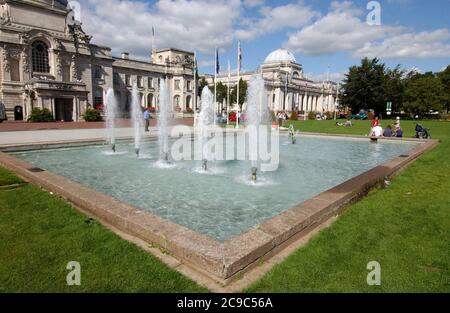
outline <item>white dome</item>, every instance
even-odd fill
[[[289,61],[290,62],[297,63],[295,58],[293,54],[289,51],[285,49],[278,49],[276,50],[271,52],[266,58],[264,62],[265,63],[270,63],[285,62]]]

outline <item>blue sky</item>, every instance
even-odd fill
[[[351,65],[358,63],[362,56],[377,57],[392,67],[398,64],[407,69],[416,68],[422,71],[439,71],[450,63],[450,0],[380,0],[381,25],[367,25],[366,19],[370,11],[366,7],[369,1],[356,0],[350,1],[303,0],[297,1],[244,0],[216,1],[163,0],[159,1],[132,0],[81,0],[81,19],[86,31],[94,36],[95,43],[111,46],[115,55],[123,51],[129,51],[132,57],[147,60],[151,44],[151,26],[156,30],[155,44],[157,48],[173,47],[197,51],[201,73],[213,73],[214,47],[219,47],[221,71],[226,71],[228,59],[232,68],[236,67],[237,40],[241,41],[244,70],[254,70],[272,50],[283,47],[292,51],[308,76],[314,79],[324,79],[328,68],[332,79],[339,80]]]

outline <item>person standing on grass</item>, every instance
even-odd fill
[[[148,108],[144,111],[144,115],[143,115],[145,122],[145,132],[148,132],[149,130],[149,125],[151,116],[150,111],[150,107],[146,107]]]

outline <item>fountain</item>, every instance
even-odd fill
[[[114,91],[112,88],[109,88],[106,95],[106,119],[107,139],[107,143],[111,145],[112,152],[116,152],[115,133],[115,121],[117,110],[117,102],[115,98]]]
[[[160,152],[160,159],[167,163],[169,162],[169,137],[170,115],[170,98],[169,91],[167,86],[167,82],[163,79],[161,79],[160,83],[159,108],[159,114],[157,122],[158,134],[158,140]]]
[[[291,140],[292,144],[295,144],[296,142],[296,133],[294,129],[294,126],[291,124],[289,127],[289,137]]]
[[[260,145],[261,135],[260,137],[261,127],[268,126],[270,113],[267,104],[267,100],[264,80],[261,74],[256,74],[251,77],[247,94],[247,127],[249,135],[249,157],[251,161],[251,180],[256,183],[258,169],[260,166],[260,156],[258,152]]]
[[[141,142],[143,135],[143,126],[144,128],[143,122],[144,122],[143,118],[142,109],[140,104],[140,100],[139,93],[136,83],[134,82],[132,92],[132,116],[134,131],[134,146],[137,157],[139,157]]]
[[[208,167],[208,161],[209,157],[206,147],[207,142],[209,137],[208,134],[211,126],[215,125],[215,114],[213,96],[207,85],[202,89],[201,100],[201,109],[198,124],[200,132],[201,147],[202,155],[202,168],[205,172]]]

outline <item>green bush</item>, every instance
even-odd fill
[[[102,117],[101,112],[100,110],[91,108],[87,108],[84,114],[83,115],[84,120],[88,122],[98,121],[102,121]]]
[[[30,116],[28,120],[30,122],[50,122],[54,121],[53,116],[49,109],[45,108],[42,109],[38,108],[33,108]]]
[[[439,119],[442,120],[447,121],[445,120],[450,120],[450,114],[445,112],[441,112],[439,115]]]
[[[308,112],[308,120],[315,120],[316,116],[316,113],[311,111],[312,112]]]

